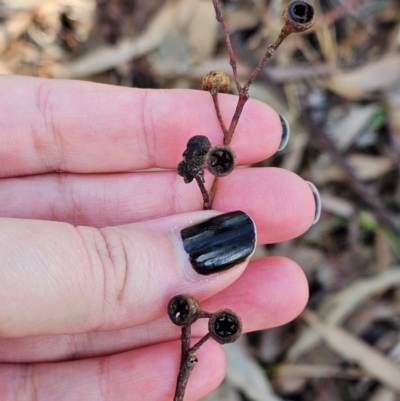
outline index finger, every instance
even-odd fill
[[[189,138],[195,135],[206,135],[214,146],[222,142],[222,136],[210,94],[206,92],[190,90],[154,90],[125,88],[78,81],[60,81],[26,77],[0,76],[1,97],[0,102],[0,125],[2,129],[0,152],[0,177],[45,173],[59,170],[77,173],[121,172],[155,167],[173,169],[182,158],[182,153]],[[231,145],[238,150],[238,164],[250,164],[267,158],[277,150],[282,137],[282,128],[278,114],[265,104],[250,99],[245,107]],[[228,126],[236,106],[237,96],[220,94],[221,115]]]

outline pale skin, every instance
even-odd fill
[[[286,323],[298,315],[304,307],[308,296],[307,282],[300,267],[291,260],[281,257],[270,257],[243,263],[224,273],[206,278],[185,272],[184,254],[178,239],[180,229],[218,213],[239,210],[246,212],[255,221],[259,245],[287,240],[303,234],[312,224],[315,208],[312,192],[303,179],[288,171],[272,168],[239,168],[221,181],[212,211],[201,211],[202,199],[196,183],[186,184],[174,171],[190,136],[207,135],[214,146],[223,141],[210,94],[204,92],[184,90],[138,90],[81,82],[43,80],[34,78],[0,76],[0,121],[0,398],[5,401],[58,400],[147,400],[170,401],[173,395],[180,355],[179,330],[166,318],[166,304],[173,295],[186,292],[196,296],[210,312],[224,307],[235,310],[242,318],[245,331],[261,330]],[[231,144],[238,156],[238,164],[243,166],[260,161],[275,153],[279,145],[282,129],[276,112],[260,102],[248,100]],[[225,363],[221,346],[210,340],[198,352],[199,361],[190,378],[185,400],[198,400],[214,389],[224,377]],[[220,95],[221,114],[228,124],[236,104],[236,96]],[[206,333],[206,325],[196,323],[192,329],[195,339]],[[146,172],[138,171],[155,167],[170,170]],[[206,172],[206,183],[209,189],[212,179]]]

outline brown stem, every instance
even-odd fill
[[[207,208],[203,207],[203,210],[211,210],[213,201],[217,190],[219,181],[219,177],[214,177],[214,180],[212,186],[210,190],[209,197],[209,207]]]
[[[258,65],[259,61],[252,51],[247,48],[243,42],[242,39],[238,33],[231,34],[231,40],[235,45],[239,53],[239,57],[246,61],[251,68],[256,68],[254,67]],[[273,81],[270,77],[268,70],[262,69],[258,76],[263,81],[267,81],[269,88],[270,86],[275,94],[281,99],[285,99],[285,92],[282,87]]]
[[[183,326],[181,332],[181,356],[186,355],[190,348],[191,334],[191,327],[190,325],[188,326]]]
[[[216,89],[209,92],[211,93],[213,100],[215,109],[219,123],[224,135],[224,139],[228,134],[228,131],[223,121],[220,111],[218,97],[218,89],[217,91]]]
[[[179,373],[178,375],[176,389],[173,401],[183,401],[184,396],[188,380],[191,373],[197,361],[196,355],[190,352],[191,326],[183,326],[181,334],[181,359]]]
[[[203,199],[203,210],[210,210],[211,208],[211,202],[210,197],[209,195],[202,179],[202,177],[196,176],[195,177],[195,178],[200,189]]]
[[[231,140],[234,133],[240,117],[244,106],[248,99],[249,98],[247,92],[245,93],[241,90],[235,112],[232,118],[227,135],[224,136],[224,145],[230,145]]]
[[[266,64],[268,60],[272,57],[278,48],[284,40],[291,32],[283,27],[279,35],[274,44],[270,45],[267,51],[264,56],[260,61],[257,67],[256,67],[247,81],[244,85],[242,90],[246,95],[250,86],[259,73],[263,68]]]
[[[183,326],[181,334],[181,359],[179,373],[178,375],[176,389],[174,397],[174,401],[181,401],[183,400],[187,384],[191,373],[197,361],[196,353],[203,344],[212,336],[209,332],[197,342],[194,346],[190,348],[191,332],[191,326]],[[204,313],[209,314],[208,311]]]
[[[219,4],[219,0],[212,0],[214,7],[217,21],[221,24],[223,31],[227,48],[229,54],[230,60],[230,64],[232,68],[234,78],[238,93],[241,91],[241,87],[239,78],[237,70],[237,65],[230,39],[229,34],[226,23],[222,15],[221,10]]]
[[[200,318],[209,318],[213,316],[213,314],[209,312],[203,311],[201,311]]]
[[[199,349],[207,340],[211,338],[211,334],[209,331],[205,336],[200,339],[194,346],[190,348],[189,353],[195,355],[195,354]]]
[[[249,97],[248,93],[249,87],[268,61],[273,55],[283,41],[293,31],[285,25],[282,29],[274,44],[270,45],[266,53],[245,84],[241,88],[237,70],[237,65],[227,27],[219,6],[219,0],[212,0],[215,10],[217,20],[222,26],[229,55],[235,81],[239,96],[238,102],[228,130],[227,131],[222,119],[218,103],[217,94],[211,93],[214,101],[215,110],[222,130],[224,134],[224,145],[230,145],[234,133],[245,105]],[[204,200],[203,209],[206,210],[211,209],[218,185],[219,181],[218,177],[215,177],[210,191],[208,195],[208,203]]]

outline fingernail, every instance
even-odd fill
[[[256,244],[256,229],[254,223],[248,215],[241,211],[236,211],[217,216],[205,221],[182,230],[181,233],[184,248],[189,256],[190,262],[196,272],[202,275],[208,275],[224,271],[246,260],[254,251]]]
[[[306,181],[310,187],[314,197],[315,203],[315,212],[314,219],[312,224],[314,225],[315,224],[319,221],[321,213],[321,198],[318,190],[314,184],[308,181]]]
[[[286,118],[279,114],[280,122],[281,120],[282,130],[282,135],[280,144],[278,148],[278,152],[279,151],[283,150],[286,146],[289,140],[290,136],[290,126]]]

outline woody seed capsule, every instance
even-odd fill
[[[285,23],[284,29],[292,33],[298,33],[303,32],[307,30],[313,26],[314,22],[314,16],[315,14],[314,9],[311,5],[304,1],[293,1],[287,5],[283,12],[283,19]]]
[[[233,171],[236,165],[236,154],[230,146],[226,145],[218,145],[212,148],[211,148],[207,155],[206,160],[206,164],[209,170],[214,176],[221,177],[228,175]]]
[[[182,326],[188,326],[190,325],[200,318],[201,312],[201,308],[199,302],[192,296],[185,294],[174,296],[169,302],[168,307],[168,314],[170,319],[175,325]]]
[[[212,70],[203,77],[202,84],[202,89],[206,91],[216,91],[222,93],[228,93],[230,89],[230,79],[228,75],[224,71],[220,70]]]
[[[236,341],[240,337],[242,330],[242,324],[241,320],[237,314],[229,309],[226,309],[215,312],[211,318],[210,318],[208,327],[212,338],[216,341],[221,344],[225,344],[230,343]]]

